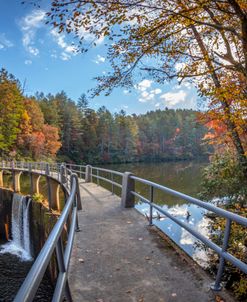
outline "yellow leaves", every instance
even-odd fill
[[[27,124],[30,120],[30,118],[26,110],[24,110],[22,116],[23,121],[27,122]]]

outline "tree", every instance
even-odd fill
[[[42,129],[44,134],[45,139],[44,142],[44,146],[45,154],[48,156],[52,156],[50,157],[55,158],[56,155],[61,146],[61,142],[59,141],[59,137],[58,128],[55,127],[50,125],[44,124]]]
[[[77,103],[77,106],[82,113],[82,114],[86,114],[85,113],[88,108],[89,103],[85,94],[83,93],[80,97]]]
[[[9,74],[6,70],[2,69],[0,72],[0,148],[1,156],[8,156],[9,152],[13,150],[17,137],[18,133],[21,131],[20,124],[23,116],[27,114],[24,112],[23,99],[20,88],[20,83],[15,79],[13,75]]]
[[[115,0],[110,2],[105,0],[85,1],[78,0],[72,1],[53,0],[51,10],[48,14],[50,23],[61,32],[65,31],[78,35],[82,49],[86,52],[89,47],[85,46],[83,32],[86,32],[93,37],[92,44],[105,36],[110,41],[114,40],[109,47],[108,56],[113,69],[112,73],[97,78],[99,84],[94,91],[94,96],[105,90],[108,95],[115,86],[130,86],[134,84],[138,68],[144,76],[146,73],[161,83],[172,78],[178,78],[180,82],[186,79],[196,79],[196,84],[199,90],[211,100],[211,110],[216,106],[222,120],[226,126],[236,150],[237,157],[247,177],[247,160],[244,147],[236,121],[235,98],[239,106],[243,106],[247,98],[247,8],[246,1],[238,0],[224,0],[220,1],[210,0],[166,0],[147,1],[131,0]],[[231,86],[226,85],[226,77],[231,78]],[[246,124],[246,120],[241,121]]]
[[[30,122],[32,126],[33,131],[42,131],[42,130],[44,123],[44,116],[39,103],[33,98],[31,99],[25,99],[24,101],[24,105],[27,112],[30,118]]]
[[[110,161],[111,157],[111,153],[113,141],[113,126],[114,128],[113,122],[113,118],[109,110],[105,109],[107,108],[103,106],[98,109],[97,113],[98,117],[97,134],[99,141],[99,146],[101,159],[103,159],[106,161]]]
[[[46,96],[45,97],[43,93],[36,93],[35,98],[38,102],[40,108],[43,114],[44,118],[44,122],[47,124],[60,128],[61,124],[62,116],[61,118],[60,108],[56,96],[49,94]]]

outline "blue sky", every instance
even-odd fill
[[[45,6],[39,9],[29,5],[21,5],[21,0],[0,0],[0,66],[5,68],[12,73],[23,83],[25,82],[25,93],[29,95],[33,94],[38,91],[47,94],[48,92],[55,94],[63,89],[72,100],[77,101],[81,94],[85,93],[96,85],[94,77],[103,74],[110,69],[106,56],[106,52],[105,41],[98,41],[97,46],[89,51],[87,54],[77,54],[73,51],[75,46],[71,45],[72,39],[65,34],[59,34],[53,29],[45,24]],[[115,89],[111,95],[107,97],[103,95],[90,100],[90,106],[95,109],[104,105],[113,112],[123,109],[129,114],[136,113],[144,113],[151,110],[169,108],[191,108],[196,109],[197,97],[196,91],[189,82],[179,86],[175,82],[158,85],[150,79],[144,77],[130,92],[125,89]],[[90,40],[91,36],[86,33],[88,40]]]

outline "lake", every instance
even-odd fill
[[[147,179],[175,190],[197,198],[201,188],[202,173],[203,169],[207,164],[206,162],[184,161],[178,162],[144,163],[119,164],[103,166],[106,168],[122,172],[128,171],[139,177]],[[176,198],[155,189],[154,194],[154,202],[160,205],[169,211],[173,215],[182,221],[188,223],[205,236],[208,237],[209,233],[208,227],[209,219],[205,216],[206,210],[180,199]],[[165,233],[190,256],[203,267],[207,267],[208,261],[207,254],[200,244],[199,248],[197,239],[177,225],[169,219],[158,215],[156,211],[153,212],[154,218],[153,223]],[[138,183],[137,184],[135,190],[143,196],[148,198],[150,189],[148,186]],[[149,207],[148,205],[137,200],[136,209],[145,215],[146,212],[149,216]],[[186,215],[189,211],[190,216]]]

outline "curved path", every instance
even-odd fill
[[[213,281],[192,261],[184,254],[182,258],[171,245],[159,235],[155,227],[148,227],[146,219],[134,209],[121,209],[120,204],[120,198],[106,190],[91,183],[80,183],[83,210],[79,212],[80,232],[76,233],[70,268],[69,281],[74,302],[183,302],[235,301],[225,293],[220,293],[220,296],[226,296],[222,300],[209,289],[210,285]]]

